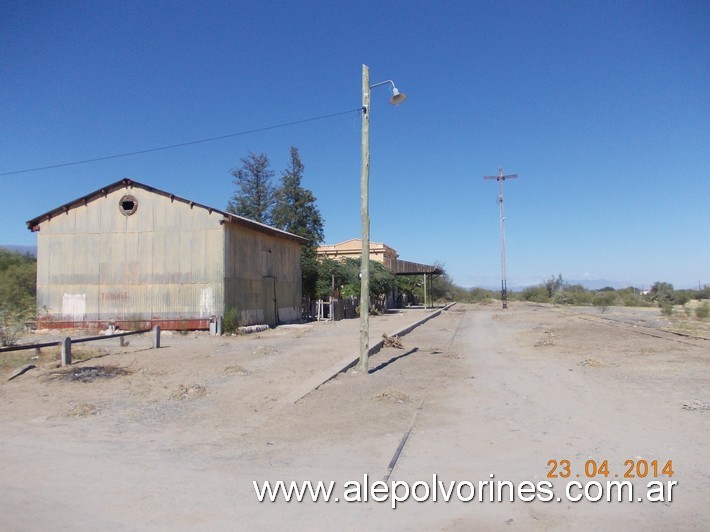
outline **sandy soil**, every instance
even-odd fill
[[[287,527],[298,530],[435,530],[506,529],[569,530],[647,529],[710,530],[710,451],[706,444],[710,426],[710,341],[667,333],[657,310],[643,310],[640,317],[616,308],[602,314],[539,305],[513,304],[506,312],[493,305],[457,305],[402,338],[403,348],[387,347],[371,359],[369,375],[350,369],[293,404],[288,400],[299,387],[357,349],[359,320],[287,326],[249,336],[163,335],[161,350],[150,349],[149,336],[129,337],[130,346],[120,348],[116,339],[101,341],[67,372],[56,367],[56,351],[31,362],[38,366],[10,382],[11,364],[0,366],[0,530],[246,530]],[[348,480],[431,481],[434,474],[443,482],[495,480],[551,482],[557,497],[569,480],[606,482],[605,476],[585,477],[586,461],[607,462],[611,477],[626,472],[625,460],[673,462],[675,487],[672,502],[550,502],[406,501],[393,510],[390,502],[257,502],[252,481],[336,481],[338,496]],[[372,318],[372,340],[416,321],[429,311],[413,310]],[[551,460],[570,460],[570,478],[548,478]],[[632,479],[640,493],[652,477]],[[405,434],[410,434],[395,464],[391,462]]]

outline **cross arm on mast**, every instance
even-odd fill
[[[518,178],[518,174],[514,174],[504,175],[502,173],[502,169],[500,169],[499,174],[495,176],[484,176],[485,181],[486,180],[494,180],[503,181],[507,179],[509,179]]]

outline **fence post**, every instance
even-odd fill
[[[61,345],[61,366],[71,365],[72,361],[71,348],[71,337],[67,337],[62,340]]]
[[[157,349],[158,348],[160,348],[160,327],[161,326],[157,325],[153,328],[153,347]]]

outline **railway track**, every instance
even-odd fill
[[[675,342],[702,348],[710,348],[710,339],[703,336],[657,328],[652,327],[619,319],[608,317],[594,316],[587,314],[571,312],[567,311],[566,313],[577,318],[614,327],[623,328],[635,333]]]

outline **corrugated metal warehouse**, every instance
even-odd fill
[[[171,328],[208,328],[211,319],[223,316],[226,309],[238,309],[241,324],[278,324],[301,319],[301,276],[300,257],[302,238],[260,223],[193,202],[129,179],[124,179],[28,221],[28,229],[38,233],[37,258],[37,296],[38,318],[51,326],[102,326],[110,322],[133,322]]]

